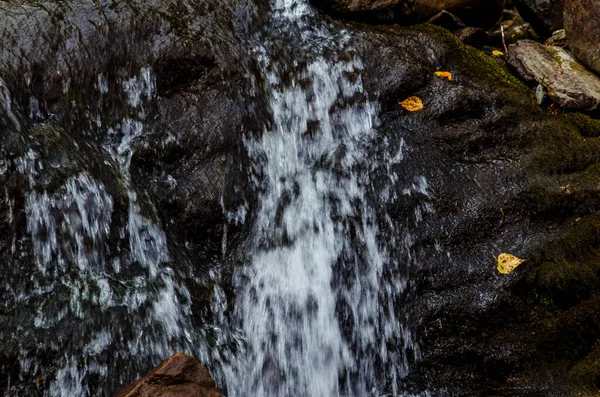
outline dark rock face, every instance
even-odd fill
[[[172,1],[111,2],[0,2],[0,184],[4,189],[0,209],[0,283],[0,328],[0,388],[10,395],[54,394],[56,382],[63,382],[72,395],[110,394],[152,368],[175,349],[220,340],[209,329],[213,309],[209,300],[219,282],[231,298],[230,266],[243,247],[256,203],[242,139],[244,133],[259,133],[268,121],[247,53],[252,6],[238,1]],[[600,122],[578,113],[551,116],[535,106],[532,91],[509,74],[500,61],[465,46],[442,29],[429,26],[406,28],[350,25],[355,47],[365,64],[362,76],[367,91],[380,102],[379,137],[370,149],[375,166],[404,149],[403,160],[389,169],[381,166],[369,170],[370,196],[380,219],[392,219],[379,225],[382,236],[396,228],[409,228],[414,234],[390,256],[411,256],[411,266],[397,270],[408,273],[410,282],[397,316],[410,317],[422,354],[413,353],[411,371],[403,381],[403,389],[440,396],[487,395],[542,396],[592,395],[599,386],[600,253]],[[349,18],[406,23],[430,17],[444,7],[452,10],[471,26],[476,7],[463,14],[450,3],[379,1],[350,7],[339,2],[318,3]],[[171,257],[159,258],[174,276],[152,279],[140,260],[131,260],[136,247],[126,238],[135,191],[140,214],[147,220],[140,236],[150,239],[153,224],[164,229]],[[177,355],[124,393],[152,393],[148,388],[159,383],[219,395],[204,369],[186,356]],[[173,290],[198,338],[186,344],[189,335],[170,334],[169,322],[148,322],[154,306],[141,295],[127,296],[127,287],[150,280],[143,293],[163,292],[168,281],[180,281],[189,288]],[[72,236],[59,226],[67,224],[83,232],[89,208],[105,209],[94,214],[109,231]],[[492,257],[506,251],[527,260],[510,275],[499,275]],[[98,264],[110,276],[100,282],[77,256],[79,236]],[[34,247],[52,240],[52,231],[57,242],[48,255],[64,259],[64,266],[52,265]],[[492,24],[500,16],[502,2],[493,1],[481,16],[482,26]],[[413,94],[423,100],[424,110],[410,113],[397,104]],[[450,71],[452,80],[436,77],[435,71]],[[227,339],[223,346],[208,346],[217,351],[231,349]],[[64,199],[85,191],[81,201]],[[224,273],[221,279],[210,278],[211,271]],[[46,202],[44,214],[32,214]]]
[[[347,18],[370,22],[383,23],[416,24],[424,22],[444,10],[448,11],[458,16],[468,25],[486,29],[491,27],[500,19],[504,5],[504,0],[383,0],[360,1],[356,0],[348,1],[336,0],[312,0],[315,5]]]
[[[154,369],[144,377],[132,383],[116,394],[112,397],[149,397],[159,395],[165,397],[221,397],[222,395],[216,386],[207,369],[201,365],[197,360],[190,356],[181,353],[177,353],[162,362]]]
[[[56,388],[73,395],[111,393],[150,368],[175,350],[195,351],[183,335],[174,334],[153,315],[162,309],[150,302],[168,289],[168,282],[188,287],[173,292],[174,307],[188,307],[189,327],[197,327],[198,347],[211,337],[201,334],[211,312],[206,291],[211,291],[208,270],[222,259],[225,229],[229,227],[230,238],[241,230],[240,219],[229,221],[227,214],[254,206],[241,138],[248,125],[260,125],[256,102],[253,113],[248,112],[246,49],[242,43],[254,6],[241,1],[197,1],[192,3],[175,1],[75,2],[0,1],[0,182],[4,196],[0,203],[0,282],[3,286],[0,296],[0,389],[11,395],[61,394]],[[140,295],[131,295],[126,289],[138,283]],[[154,278],[150,274],[157,266],[165,270]],[[85,356],[98,365],[86,369]],[[141,351],[129,342],[137,340],[144,347]]]
[[[563,28],[563,18],[564,0],[513,0],[513,4],[515,4],[519,12],[525,21],[529,22],[537,33],[544,37],[548,37],[555,31]]]
[[[565,27],[568,43],[571,50],[576,57],[587,66],[600,74],[600,25],[598,22],[600,19],[600,5],[597,1],[587,0],[566,0],[564,9]]]
[[[600,122],[578,114],[555,117],[546,116],[534,103],[532,91],[522,85],[494,59],[461,44],[442,30],[427,27],[390,31],[365,28],[354,31],[366,67],[364,77],[369,91],[377,95],[381,104],[381,146],[374,149],[374,159],[388,147],[406,146],[404,161],[392,169],[398,180],[391,191],[411,190],[423,176],[428,180],[428,189],[409,195],[382,195],[390,170],[374,170],[373,198],[383,211],[414,230],[410,279],[414,280],[403,307],[410,309],[422,355],[413,364],[404,386],[418,392],[428,387],[433,396],[466,395],[563,396],[590,393],[595,387],[594,367],[588,365],[597,354],[596,340],[600,317],[592,308],[598,305],[598,262],[594,259],[600,225],[596,215],[598,180],[595,170],[600,157],[597,140],[600,135]],[[527,260],[509,276],[499,274],[493,257],[503,252],[511,253]],[[415,94],[425,105],[421,112],[406,112],[397,102]],[[440,70],[452,72],[453,80],[437,78],[434,73]],[[582,324],[576,332],[572,325]]]

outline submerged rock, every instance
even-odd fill
[[[597,109],[600,104],[600,78],[578,63],[572,55],[561,47],[547,46],[528,40],[523,40],[510,47],[508,60],[521,76],[529,80],[533,80],[545,87],[547,95],[562,106],[567,108],[591,111]]]
[[[222,393],[218,390],[214,381],[206,368],[201,365],[195,358],[181,353],[177,353],[162,362],[154,369],[144,377],[132,383],[116,394],[112,397],[149,397],[153,396],[172,397],[222,397]]]
[[[584,64],[596,72],[600,74],[600,2],[593,0],[565,0],[564,14],[566,35],[569,46],[574,55]]]
[[[364,1],[354,0],[350,1],[342,0],[311,0],[315,5],[346,17],[363,21],[406,24],[422,23],[444,10],[456,15],[468,25],[486,29],[491,27],[500,19],[504,6],[504,0],[374,0]]]

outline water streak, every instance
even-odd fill
[[[376,218],[367,198],[369,160],[365,144],[373,138],[377,109],[367,98],[361,79],[362,62],[353,53],[347,31],[332,33],[328,26],[317,20],[311,7],[305,1],[274,1],[269,35],[253,54],[259,60],[269,93],[273,124],[259,139],[249,138],[246,142],[248,152],[265,176],[261,184],[260,208],[254,225],[251,261],[236,274],[236,316],[247,337],[247,353],[228,374],[229,396],[289,397],[294,396],[328,397],[377,395],[385,391],[400,395],[395,382],[407,373],[406,349],[416,350],[409,328],[402,325],[395,302],[404,289],[406,281],[388,274],[390,262],[385,244],[381,243]],[[285,62],[278,59],[283,50],[298,56]]]

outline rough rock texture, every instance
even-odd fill
[[[563,29],[563,10],[565,0],[513,0],[513,4],[517,7],[518,11],[525,21],[529,22],[537,33],[544,37],[548,37],[556,30]]]
[[[458,16],[468,25],[486,29],[491,27],[500,19],[504,5],[504,0],[374,0],[364,1],[354,0],[350,1],[340,0],[311,0],[315,5],[348,18],[369,22],[386,23],[412,24],[424,22],[444,9]]]
[[[129,173],[141,215],[165,232],[170,258],[161,257],[160,267],[172,269],[174,283],[184,283],[191,292],[172,291],[177,302],[190,307],[189,320],[196,329],[194,348],[200,348],[210,338],[202,329],[210,315],[208,291],[212,291],[208,273],[223,256],[223,237],[229,221],[227,214],[251,208],[253,204],[241,135],[252,125],[260,131],[260,104],[248,94],[246,47],[241,44],[253,11],[251,2],[214,0],[184,1],[11,1],[0,1],[0,183],[4,199],[0,203],[0,285],[0,312],[0,389],[11,395],[61,394],[51,387],[83,387],[90,395],[113,392],[187,342],[149,319],[152,305],[145,297],[164,289],[164,277],[149,278],[148,264],[130,260],[135,249],[127,234],[131,200],[124,174]],[[81,235],[87,250],[97,251],[87,264],[77,259],[77,238],[59,227],[68,214],[77,228],[86,206],[41,210],[57,220],[40,225],[38,234],[29,225],[32,197],[62,197],[69,182],[82,175],[103,188],[112,200],[110,229],[103,240],[91,242],[91,236]],[[45,243],[55,221],[59,235],[44,275],[36,263],[32,238]],[[86,358],[108,368],[102,378],[90,370],[71,386],[69,378],[57,376],[61,371],[80,371]],[[126,172],[117,158],[120,144],[129,135],[140,134],[131,138],[132,158]],[[152,285],[138,295],[127,296],[126,287],[142,281]],[[106,355],[87,345],[101,339],[114,354]],[[141,243],[152,244],[149,224],[140,225]],[[231,217],[230,237],[241,231],[240,218]],[[142,352],[132,350],[128,342],[135,339],[145,344]],[[66,266],[56,266],[58,254],[63,256]],[[110,295],[100,299],[103,284]],[[98,205],[89,194],[90,209]],[[24,371],[21,362],[33,365]],[[128,306],[129,298],[138,302]],[[85,313],[103,313],[96,317]]]
[[[244,253],[243,243],[255,204],[241,135],[261,132],[268,119],[251,61],[245,58],[253,19],[243,3],[234,1],[155,1],[99,2],[90,0],[73,2],[0,1],[0,184],[3,188],[0,207],[0,389],[9,395],[61,394],[50,388],[58,381],[70,381],[71,395],[109,395],[152,367],[188,336],[218,344],[227,334],[210,334],[211,309],[209,294],[217,293],[209,270],[223,271],[222,288],[231,300],[230,266],[237,253]],[[430,26],[366,26],[354,23],[347,25],[365,68],[361,76],[370,98],[377,99],[380,111],[377,138],[372,144],[373,169],[369,169],[369,193],[382,235],[408,229],[414,233],[391,256],[412,259],[397,272],[407,272],[406,296],[396,305],[398,317],[411,319],[421,354],[409,351],[410,373],[403,381],[403,389],[439,396],[546,396],[595,395],[600,384],[598,373],[600,314],[600,121],[573,112],[553,117],[535,105],[532,91],[503,69],[502,61],[465,46],[443,29]],[[103,288],[74,262],[65,268],[52,268],[46,278],[35,263],[27,216],[29,197],[62,196],[65,182],[84,171],[113,198],[112,228],[98,244],[112,294],[103,294]],[[169,334],[171,323],[145,323],[154,307],[139,294],[125,302],[127,287],[148,279],[148,269],[126,261],[132,246],[122,234],[127,229],[129,201],[120,169],[110,150],[124,134],[119,127],[133,118],[144,124],[144,134],[134,139],[130,171],[142,213],[166,231],[173,277],[189,286],[189,297],[181,290],[170,291],[190,307],[186,313],[198,333],[178,337]],[[140,83],[139,77],[151,69],[156,82],[151,99],[142,94],[143,118],[122,87]],[[506,251],[527,260],[510,275],[499,275],[492,256]],[[353,16],[385,18],[403,14],[402,2],[377,11],[357,11]],[[413,94],[423,99],[424,110],[410,113],[397,104]],[[143,293],[160,291],[166,281],[157,278]],[[165,334],[168,343],[148,353],[154,339]],[[210,346],[220,356],[230,353],[229,346]],[[79,213],[70,205],[49,213]],[[435,71],[450,71],[452,80],[436,77]],[[401,151],[401,162],[385,167]],[[141,310],[131,316],[126,303]],[[113,273],[114,262],[128,265]],[[65,241],[73,236],[58,233],[58,240]]]
[[[565,0],[564,15],[564,22],[567,39],[570,48],[573,53],[580,61],[593,70],[600,73],[600,22],[600,2],[593,0]]]
[[[380,211],[403,226],[414,230],[407,300],[396,307],[410,308],[421,352],[420,359],[413,360],[404,388],[418,392],[428,389],[432,396],[557,396],[594,395],[599,380],[594,358],[598,355],[600,269],[596,251],[600,248],[599,196],[600,122],[576,113],[556,117],[548,115],[535,106],[533,92],[508,73],[498,60],[465,46],[441,29],[426,26],[396,30],[353,27],[365,63],[365,86],[381,103],[380,126],[381,146],[374,147],[373,161],[403,146],[404,160],[390,169],[373,169],[373,197]],[[505,251],[527,260],[510,275],[499,275],[493,256]],[[415,94],[425,105],[421,112],[406,112],[397,102]],[[428,190],[420,193],[385,195],[383,191],[411,191],[423,175],[428,181]],[[433,72],[440,70],[452,72],[453,80],[439,79]],[[392,188],[388,187],[390,171],[398,179]],[[382,231],[392,227],[384,223],[380,225]]]
[[[509,61],[522,77],[529,80],[534,80],[545,88],[547,95],[562,106],[570,109],[595,110],[600,104],[600,78],[578,63],[573,56],[561,47],[547,46],[528,40],[523,40],[510,46]]]
[[[206,368],[201,365],[196,359],[183,353],[177,353],[162,362],[154,369],[144,377],[132,383],[116,394],[112,397],[150,397],[154,396],[171,397],[221,397],[222,395]]]

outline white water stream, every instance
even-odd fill
[[[66,397],[87,395],[90,379],[112,379],[117,383],[131,380],[131,374],[121,373],[114,363],[141,360],[155,363],[181,349],[215,366],[217,379],[227,390],[228,397],[355,397],[404,395],[397,385],[408,372],[408,352],[418,359],[419,351],[398,302],[408,283],[399,268],[409,266],[411,238],[409,231],[384,236],[368,195],[372,165],[366,147],[375,137],[378,109],[362,87],[362,61],[353,53],[350,34],[320,20],[306,0],[272,0],[271,21],[251,53],[259,63],[273,121],[259,137],[246,137],[246,147],[258,173],[259,205],[252,230],[248,263],[236,269],[234,324],[227,324],[225,295],[218,285],[214,286],[212,307],[215,322],[213,346],[207,341],[212,324],[194,325],[189,287],[178,281],[172,266],[165,233],[153,216],[151,204],[143,213],[141,199],[129,171],[135,144],[147,135],[145,106],[155,98],[155,82],[150,68],[141,68],[139,75],[120,81],[120,89],[127,99],[130,112],[113,126],[104,126],[108,139],[101,150],[127,200],[127,220],[119,226],[113,217],[117,200],[103,183],[84,170],[72,176],[48,193],[42,181],[48,166],[33,149],[15,161],[19,172],[29,178],[30,190],[26,198],[27,231],[32,240],[35,269],[30,293],[18,295],[18,303],[25,306],[41,301],[34,327],[38,331],[75,324],[73,340],[48,341],[54,351],[66,352],[44,395]],[[39,364],[33,352],[24,350],[20,362],[22,373],[36,373]],[[236,344],[238,329],[243,336],[245,348],[235,356],[220,352],[222,346]],[[19,122],[10,110],[10,99],[0,80],[0,102],[17,127]],[[108,242],[112,235],[126,242],[127,249],[117,252]],[[390,247],[405,244],[406,258],[391,257]],[[388,168],[403,160],[402,144],[395,155],[386,159]],[[103,95],[109,92],[108,82],[100,74],[96,89]],[[427,196],[426,180],[412,188]],[[53,298],[57,290],[69,298],[61,302]]]
[[[246,145],[251,156],[261,167],[266,179],[253,232],[251,263],[239,270],[237,277],[236,317],[247,339],[247,353],[228,374],[229,396],[286,397],[298,396],[321,397],[380,395],[385,391],[397,396],[396,380],[407,373],[406,348],[417,350],[410,333],[399,318],[394,302],[404,288],[404,280],[391,277],[384,280],[384,272],[389,260],[385,245],[381,243],[375,217],[366,197],[367,176],[358,169],[369,170],[369,161],[363,143],[372,138],[377,120],[375,105],[366,99],[360,75],[362,68],[361,60],[352,54],[347,32],[331,33],[325,25],[314,18],[314,11],[305,1],[277,0],[272,3],[270,36],[255,51],[266,81],[265,91],[269,93],[273,122],[260,139],[248,139]],[[282,64],[267,48],[298,54],[300,58]],[[404,344],[390,352],[387,347]]]

